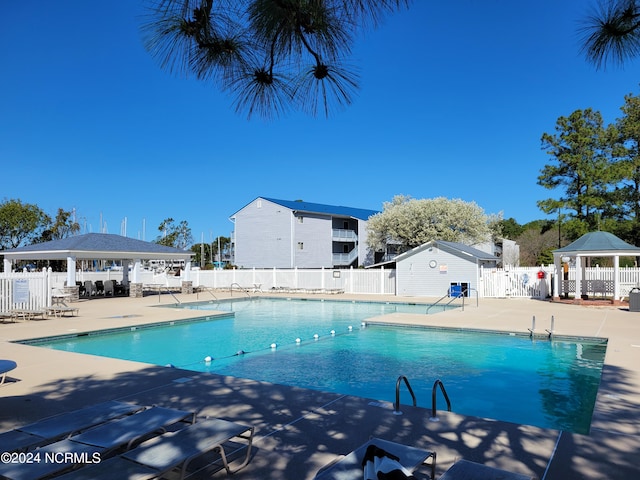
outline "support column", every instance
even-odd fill
[[[619,256],[615,254],[614,259],[614,282],[613,301],[616,302],[620,300],[620,287],[619,280],[620,282],[619,273]]]
[[[67,269],[66,284],[68,287],[75,286],[76,278],[76,257],[69,256],[67,259]]]
[[[181,286],[181,293],[184,294],[192,294],[193,292],[193,282],[191,281],[182,281]]]
[[[583,274],[582,265],[582,258],[578,255],[576,255],[575,260],[575,294],[574,301],[578,302],[581,301],[581,295],[582,295],[581,291]]]
[[[129,296],[133,298],[142,298],[143,296],[143,284],[141,283],[130,283],[129,286]]]
[[[559,299],[559,293],[560,289],[559,285],[562,280],[562,260],[560,255],[554,255],[555,279],[553,283],[553,288],[552,297],[555,299]]]

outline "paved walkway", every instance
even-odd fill
[[[203,312],[156,308],[176,301],[169,294],[138,299],[122,298],[87,300],[73,304],[80,308],[80,316],[0,324],[0,357],[17,361],[18,367],[8,374],[8,382],[0,388],[0,431],[32,421],[108,399],[115,399],[194,410],[201,416],[219,417],[256,426],[255,452],[249,465],[233,477],[240,479],[312,479],[319,468],[374,436],[437,451],[436,479],[455,461],[462,458],[548,480],[597,479],[625,479],[640,478],[640,314],[617,307],[587,307],[532,300],[506,299],[484,299],[458,310],[432,315],[393,314],[384,321],[455,327],[527,332],[536,316],[536,330],[542,334],[554,317],[556,334],[608,338],[608,349],[590,434],[580,435],[441,412],[437,423],[430,420],[431,411],[402,405],[403,416],[392,415],[392,405],[349,396],[299,389],[248,380],[53,350],[11,343],[15,340],[166,321],[197,316]],[[390,298],[338,295],[328,299],[392,300],[417,302],[415,298]],[[176,295],[182,302],[211,299],[205,295]],[[210,478],[211,472],[206,470],[193,478]],[[224,472],[217,472],[213,478],[224,478]]]

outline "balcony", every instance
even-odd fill
[[[358,238],[357,234],[354,230],[338,229],[332,229],[332,240],[340,242],[356,242]]]

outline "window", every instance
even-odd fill
[[[303,222],[303,218],[304,217],[300,216],[298,218],[298,223],[302,224]]]
[[[298,250],[303,250],[303,242],[298,242],[297,245],[298,246]]]
[[[256,207],[258,208],[262,208],[262,200],[260,199],[259,198],[256,202]]]
[[[343,229],[345,230],[349,230],[349,223],[348,221],[344,221],[343,224]]]

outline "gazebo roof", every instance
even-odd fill
[[[622,255],[640,255],[640,248],[632,245],[624,241],[611,233],[602,231],[589,232],[570,244],[554,251],[554,254],[562,255],[563,254],[587,256],[588,255],[611,255],[615,254]]]
[[[83,235],[79,235],[2,251],[0,253],[8,260],[66,259],[68,257],[75,257],[79,259],[178,259],[189,260],[194,253],[153,243],[113,234],[89,233]]]

